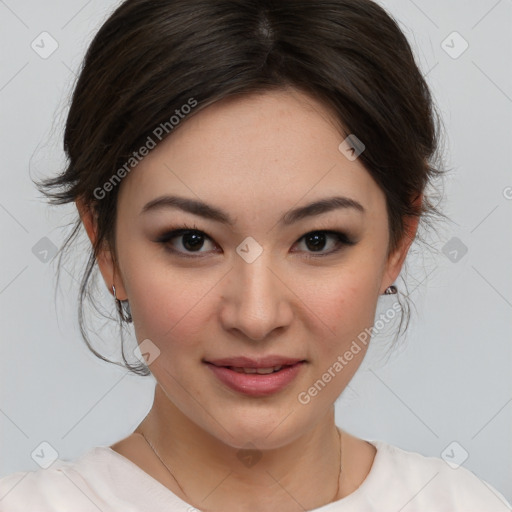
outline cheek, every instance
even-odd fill
[[[319,321],[326,327],[325,331],[330,334],[327,339],[332,341],[327,346],[335,345],[339,348],[340,340],[348,343],[362,331],[373,324],[377,303],[380,284],[376,263],[365,265],[360,259],[356,265],[349,266],[334,273],[328,278],[323,279],[321,283],[317,281],[306,296],[308,297],[308,307],[317,314]]]
[[[183,348],[193,350],[200,337],[201,326],[205,325],[206,308],[208,303],[208,294],[214,292],[214,287],[219,278],[214,279],[206,273],[201,277],[197,275],[197,269],[171,269],[169,264],[164,266],[155,262],[150,266],[135,265],[127,270],[129,285],[130,306],[133,318],[137,338],[139,342],[147,338],[157,345],[162,352],[174,352]]]
[[[375,284],[376,278],[375,271],[363,273],[359,272],[351,273],[339,273],[337,279],[324,280],[324,285],[311,296],[310,309],[318,313],[319,323],[330,328],[321,327],[316,334],[316,340],[310,346],[313,359],[312,374],[298,399],[302,405],[304,398],[318,396],[317,405],[328,404],[334,402],[350,381],[361,364],[368,348],[371,330],[374,322],[378,290]]]

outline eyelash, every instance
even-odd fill
[[[169,242],[178,237],[193,233],[202,235],[207,239],[213,242],[213,239],[207,235],[204,231],[200,230],[195,224],[191,226],[184,224],[182,228],[176,229],[174,228],[162,234],[154,241],[165,246],[166,250],[181,257],[192,258],[199,258],[203,256],[194,256],[192,252],[184,252],[173,249],[169,244]],[[339,231],[323,229],[325,230],[316,230],[310,231],[297,240],[296,244],[310,235],[321,233],[335,237],[337,239],[338,247],[329,252],[316,254],[313,252],[304,257],[313,259],[325,257],[337,253],[345,246],[352,246],[357,243],[345,233]]]

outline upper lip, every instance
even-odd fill
[[[304,359],[294,358],[276,355],[272,355],[260,358],[249,358],[244,356],[224,358],[212,360],[205,360],[205,362],[210,363],[216,366],[222,366],[227,367],[227,366],[243,368],[268,368],[277,366],[292,365],[304,361]]]

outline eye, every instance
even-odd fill
[[[188,256],[188,253],[199,253],[210,252],[211,249],[204,251],[200,251],[204,246],[206,241],[212,242],[210,238],[203,232],[194,227],[185,226],[184,228],[173,230],[165,233],[156,239],[156,242],[163,244],[171,253],[178,253],[184,256]]]
[[[323,230],[321,231],[312,231],[300,238],[298,242],[302,242],[306,248],[306,252],[319,253],[319,254],[308,255],[305,257],[320,257],[327,256],[331,254],[339,252],[344,246],[348,246],[355,245],[356,242],[352,240],[349,236],[342,232]],[[331,250],[324,251],[326,246],[331,247]],[[329,244],[329,239],[332,242]]]
[[[166,250],[172,253],[187,257],[198,257],[202,253],[207,253],[215,250],[216,245],[208,235],[194,226],[190,226],[184,225],[182,228],[169,231],[159,236],[155,241],[165,246]],[[320,230],[310,232],[302,236],[295,244],[304,244],[305,249],[297,251],[310,253],[305,257],[310,258],[324,257],[338,252],[345,246],[355,245],[357,243],[343,232],[328,230]],[[202,250],[209,242],[210,248],[206,250]],[[194,256],[193,253],[198,253],[198,256]],[[330,250],[324,250],[327,246]]]

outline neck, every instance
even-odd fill
[[[212,511],[262,512],[275,509],[283,512],[314,509],[340,498],[337,494],[340,472],[340,438],[334,420],[334,408],[330,409],[315,425],[301,436],[288,444],[272,450],[242,449],[227,445],[192,422],[168,399],[157,384],[153,408],[135,432],[144,434],[179,484],[171,490],[186,502],[201,510]],[[161,465],[161,471],[168,474],[168,469]]]

